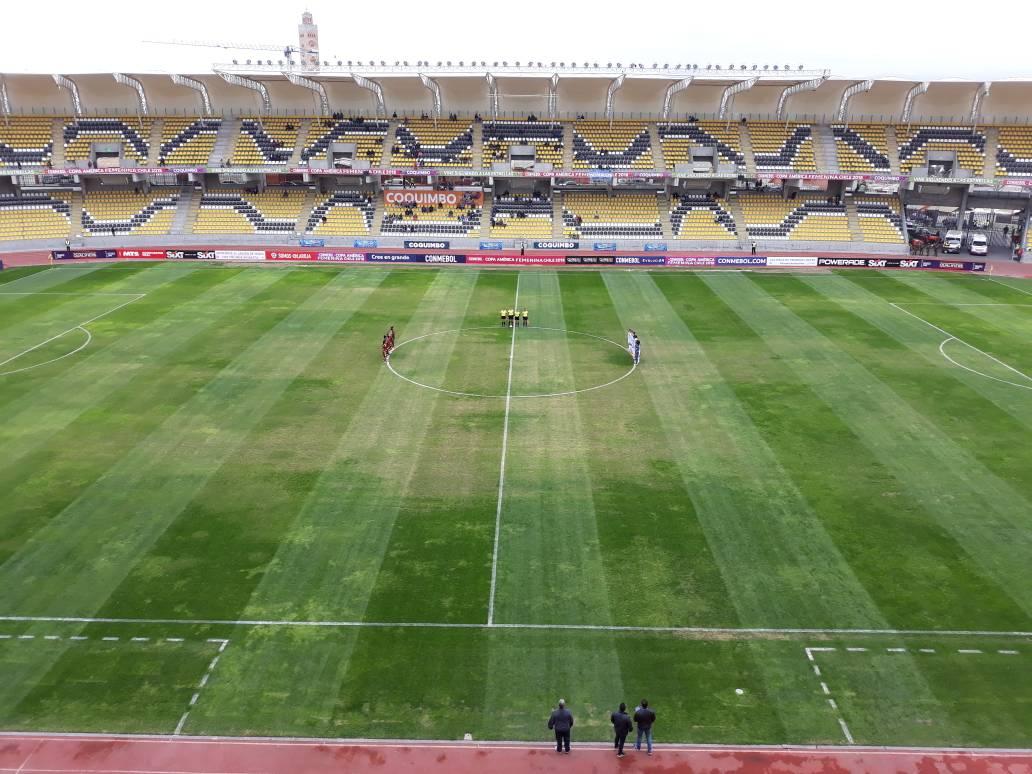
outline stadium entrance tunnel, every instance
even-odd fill
[[[560,397],[595,391],[617,384],[631,375],[636,367],[625,344],[597,334],[540,326],[519,326],[515,330],[504,324],[435,332],[400,341],[386,364],[395,375],[415,386],[456,396],[493,399],[516,399]]]

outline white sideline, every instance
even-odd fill
[[[428,629],[502,629],[558,631],[594,631],[688,635],[692,634],[733,636],[830,635],[962,637],[1015,638],[1032,637],[1032,631],[1001,631],[948,629],[940,630],[918,629],[735,627],[645,626],[621,625],[502,623],[468,623],[299,620],[126,618],[104,617],[55,616],[1,615],[0,623],[29,623],[42,622],[88,624],[98,623],[117,624],[143,624],[201,626],[219,626],[305,628],[405,628]],[[822,648],[811,648],[815,653]]]
[[[52,363],[74,354],[85,348],[92,341],[92,335],[84,326],[110,314],[146,296],[146,293],[132,294],[86,293],[71,295],[133,296],[126,301],[102,313],[80,323],[1,362],[1,367],[76,330],[81,330],[86,333],[87,339],[80,347],[61,356],[45,362],[10,371],[0,372],[0,376],[11,375],[40,367],[47,364]],[[36,293],[8,293],[12,295],[36,295]]]
[[[491,576],[487,622],[488,627],[493,625],[494,609],[497,581],[497,573],[502,507],[503,503],[509,420],[511,403],[511,389],[517,326],[514,318],[509,358],[509,364],[506,390],[502,445],[499,478],[493,548]],[[517,275],[514,306],[515,314],[519,314],[518,307],[520,274]]]
[[[993,277],[989,277],[990,281],[992,281],[1003,286],[1015,291],[1023,293],[1027,295],[1032,295],[1032,291],[1025,289],[1016,287],[1008,283],[1002,281]]]

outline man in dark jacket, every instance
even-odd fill
[[[617,757],[624,757],[624,746],[626,738],[633,726],[632,720],[626,711],[626,704],[621,701],[618,711],[611,713],[611,719],[614,729],[615,738],[614,745],[617,751]]]
[[[648,700],[642,699],[641,703],[634,715],[634,720],[637,725],[637,736],[635,746],[636,750],[640,750],[643,736],[646,738],[648,755],[652,755],[653,738],[652,731],[652,727],[656,719],[656,715],[654,711],[648,707]]]
[[[571,712],[566,708],[564,699],[559,699],[558,706],[551,714],[548,723],[548,728],[554,731],[556,739],[557,752],[569,754],[570,748],[571,730],[574,724],[574,719]]]

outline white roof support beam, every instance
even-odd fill
[[[622,73],[619,76],[612,80],[607,90],[605,105],[605,117],[611,121],[613,117],[614,110],[615,94],[622,88],[627,74]]]
[[[66,89],[70,94],[73,110],[76,116],[82,116],[84,111],[82,103],[77,85],[70,79],[63,75],[55,74],[52,76],[56,85],[60,88]]]
[[[321,110],[321,115],[326,116],[330,114],[330,110],[327,92],[322,84],[312,79],[305,77],[293,72],[285,71],[283,74],[292,84],[309,90],[313,92],[319,97]]]
[[[868,80],[856,83],[845,89],[841,98],[838,109],[836,113],[836,121],[845,121],[848,109],[848,105],[853,96],[870,91],[873,88],[874,80]]]
[[[901,121],[904,123],[909,123],[915,102],[917,97],[926,93],[930,87],[930,81],[926,81],[915,84],[908,92],[905,97],[901,114]]]
[[[694,80],[694,76],[689,76],[670,85],[665,91],[662,104],[661,114],[661,118],[664,122],[668,120],[674,96],[688,88]]]
[[[560,74],[556,73],[551,76],[549,83],[548,104],[548,117],[552,120],[556,120],[558,113],[558,88],[560,80]]]
[[[827,80],[826,75],[822,77],[798,83],[788,87],[783,90],[779,98],[776,112],[776,116],[779,121],[783,118],[787,104],[788,98],[796,94],[811,91],[815,91]]]
[[[113,73],[113,77],[116,82],[122,85],[132,88],[136,93],[138,101],[138,109],[140,114],[145,115],[149,115],[149,108],[147,96],[142,82],[137,79],[122,73]]]
[[[382,86],[377,82],[355,73],[350,73],[350,76],[357,86],[370,92],[376,101],[376,107],[377,115],[386,116],[386,108],[384,99]]]
[[[263,112],[267,113],[271,112],[271,100],[268,90],[264,84],[260,82],[233,74],[221,71],[216,71],[218,75],[224,79],[227,83],[254,91],[259,95],[262,101],[263,108]]]
[[[984,99],[990,93],[992,82],[986,81],[981,84],[976,91],[972,103],[970,118],[971,123],[977,123],[980,117],[981,106]]]
[[[753,77],[733,84],[725,89],[722,95],[718,115],[721,120],[726,119],[733,105],[734,97],[739,93],[749,90],[755,86],[759,79],[757,77]]]
[[[432,109],[434,118],[440,119],[442,115],[442,105],[441,90],[439,84],[427,75],[420,73],[419,77],[424,86],[431,92],[433,108]]]
[[[213,112],[210,96],[207,88],[203,82],[181,75],[173,74],[169,76],[175,85],[185,87],[195,91],[200,95],[204,114],[209,117]]]
[[[488,85],[489,101],[489,107],[490,113],[493,119],[497,120],[499,109],[499,98],[497,82],[496,78],[489,72],[484,75]]]

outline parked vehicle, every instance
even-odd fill
[[[988,256],[988,240],[986,234],[977,233],[972,236],[969,246],[969,255]]]
[[[947,253],[960,253],[963,241],[963,232],[958,230],[952,230],[947,232],[943,243],[943,251]]]

